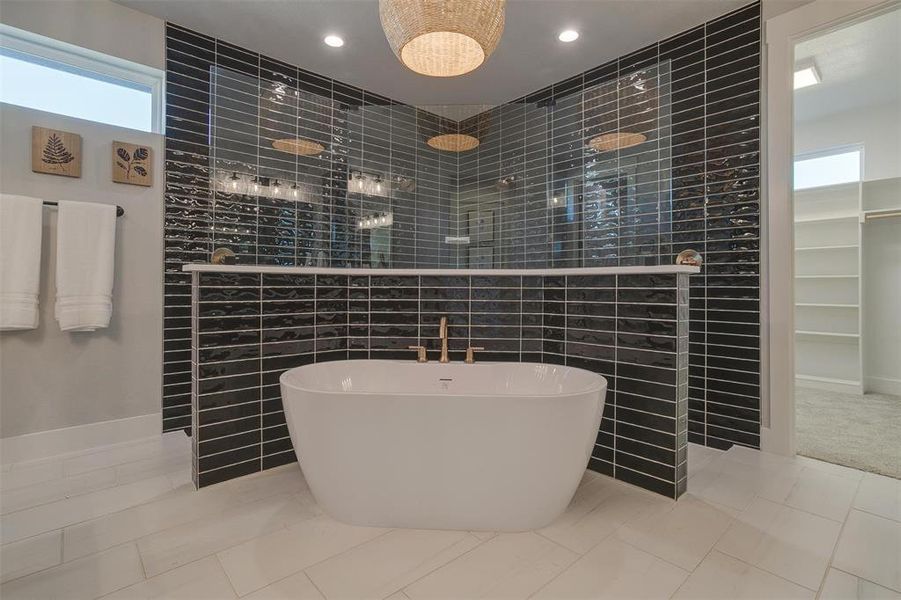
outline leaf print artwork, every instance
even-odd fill
[[[75,159],[74,155],[67,149],[61,139],[54,132],[48,139],[42,154],[42,160],[45,164],[53,166],[63,171],[63,166],[71,162]]]
[[[118,142],[114,142],[112,158],[113,170],[113,181],[120,183],[148,186],[152,185],[151,168],[151,151],[148,147]]]
[[[81,136],[75,133],[36,126],[31,126],[31,170],[36,173],[78,178],[81,177],[82,151],[82,141]]]
[[[116,151],[117,156],[122,160],[116,164],[126,171],[125,176],[126,180],[132,178],[134,174],[141,176],[146,176],[147,172],[142,163],[148,157],[148,150],[145,148],[137,148],[132,155],[124,147],[119,147]]]

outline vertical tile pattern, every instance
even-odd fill
[[[688,361],[677,369],[687,375],[688,403],[674,418],[687,418],[690,441],[724,449],[735,443],[758,448],[760,428],[759,252],[760,180],[760,3],[756,3],[458,123],[170,24],[167,30],[167,101],[164,377],[163,430],[191,427],[190,277],[179,270],[187,262],[206,262],[215,246],[231,246],[245,263],[348,266],[384,265],[372,250],[372,230],[356,228],[357,218],[390,208],[394,215],[389,254],[392,267],[466,267],[474,255],[486,267],[541,267],[670,264],[680,250],[691,247],[705,254],[704,272],[690,280],[690,326],[678,336],[688,349]],[[489,340],[491,358],[507,359],[516,354],[555,363],[584,350],[583,327],[586,319],[616,319],[602,300],[579,308],[593,314],[569,315],[563,285],[536,277],[521,279],[519,301],[509,300],[511,290],[438,285],[396,314],[384,309],[387,294],[412,294],[409,284],[357,298],[367,284],[356,279],[349,288],[347,321],[321,325],[331,337],[318,342],[339,355],[357,356],[373,342],[381,357],[395,357],[415,335],[408,323],[433,324],[435,304],[450,305],[451,328],[465,328],[466,339]],[[287,202],[262,195],[229,193],[221,178],[236,170],[298,186],[299,197]],[[354,169],[412,180],[415,186],[393,185],[388,199],[355,192],[347,181]],[[452,130],[477,135],[482,143],[475,151],[454,155],[434,151],[424,141],[433,134]],[[646,141],[632,148],[602,152],[587,147],[593,138],[618,131],[641,133]],[[273,140],[298,137],[323,141],[326,150],[315,156],[293,156],[272,149]],[[470,231],[470,217],[491,210],[491,227],[480,235]],[[470,246],[444,245],[444,236],[470,234]],[[620,364],[618,358],[598,354],[584,359]],[[516,316],[488,322],[510,308]],[[601,431],[606,448],[615,431]],[[341,298],[312,299],[340,304]]]
[[[425,141],[434,134],[457,130],[457,123],[175,25],[167,23],[167,118],[165,224],[165,289],[163,430],[191,428],[191,381],[190,276],[180,271],[182,264],[207,261],[216,247],[232,248],[241,263],[282,265],[432,267],[447,266],[443,244],[456,185],[457,155],[435,151]],[[391,212],[395,220],[386,242],[390,250],[384,256],[373,253],[372,239],[378,230],[358,227],[363,217]],[[278,151],[274,142],[301,138],[321,144],[323,151],[308,156]],[[326,325],[320,342],[339,354],[347,351],[347,334],[336,321]],[[381,178],[382,193],[365,195],[347,182],[358,172]],[[342,298],[316,298],[328,314]],[[231,189],[232,176],[240,177],[240,187]]]
[[[702,275],[691,279],[692,299],[688,371],[690,440],[724,449],[735,443],[759,447],[759,173],[760,4],[756,3],[461,122],[462,131],[479,134],[484,142],[474,151],[460,156],[457,225],[460,236],[467,234],[472,213],[492,210],[497,240],[472,242],[493,249],[495,267],[519,266],[550,267],[670,264],[681,250],[692,247],[703,253],[706,261]],[[643,134],[647,140],[632,148],[599,152],[589,147],[596,136],[619,131]],[[552,310],[547,320],[545,344],[553,361],[565,339],[563,322]],[[465,254],[458,255],[458,266],[472,265]],[[545,299],[553,310],[558,299]]]
[[[515,276],[482,275],[410,276],[383,275],[349,276],[337,273],[329,275],[197,273],[192,314],[196,325],[194,352],[194,478],[200,487],[295,460],[284,416],[278,378],[287,369],[312,363],[348,359],[415,359],[409,345],[426,345],[431,360],[439,358],[438,324],[442,316],[448,317],[450,359],[461,361],[468,345],[485,347],[477,355],[480,360],[557,363],[586,369],[603,375],[609,381],[604,414],[589,468],[673,498],[685,491],[687,432],[687,362],[688,274],[635,275]]]

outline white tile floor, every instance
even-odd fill
[[[75,455],[7,466],[0,473],[0,567],[3,599],[99,598],[136,599],[284,599],[388,598],[392,600],[495,598],[748,598],[901,599],[901,481],[802,458],[788,459],[736,447],[725,453],[691,446],[689,492],[676,503],[588,471],[568,511],[544,530],[516,533],[408,530],[355,527],[336,522],[320,512],[295,464],[194,492],[189,483],[189,441],[178,433],[164,437]]]

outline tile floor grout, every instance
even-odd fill
[[[668,558],[665,552],[656,547],[647,549],[648,541],[624,539],[624,533],[633,525],[645,518],[658,518],[665,521],[680,507],[679,503],[660,497],[661,504],[650,503],[622,519],[618,516],[607,524],[604,534],[594,536],[588,545],[576,541],[572,547],[554,538],[571,534],[574,528],[580,535],[588,525],[587,521],[605,517],[604,510],[616,510],[615,506],[605,507],[605,503],[614,503],[621,496],[657,499],[656,495],[590,472],[580,485],[594,486],[590,496],[583,499],[573,528],[561,530],[552,537],[543,530],[532,532],[547,545],[541,556],[551,555],[551,547],[575,557],[523,597],[539,595],[545,590],[562,583],[569,583],[576,575],[575,566],[606,546],[624,545],[639,555],[647,556],[682,572],[685,576],[667,596],[677,595],[687,590],[697,571],[711,559],[715,552],[747,567],[781,582],[787,586],[798,586],[819,597],[824,591],[830,571],[834,570],[868,583],[890,589],[894,586],[899,587],[897,574],[888,573],[889,583],[867,579],[844,568],[839,570],[834,565],[839,548],[846,534],[848,522],[854,510],[896,524],[901,532],[901,520],[896,512],[890,516],[855,506],[865,481],[870,475],[845,467],[844,471],[810,461],[757,453],[742,457],[751,450],[725,452],[704,449],[696,451],[702,454],[695,458],[701,467],[689,475],[689,491],[685,497],[727,516],[728,520],[720,532],[706,540],[706,548],[690,570]],[[67,541],[74,528],[156,503],[184,499],[190,503],[191,495],[199,493],[187,489],[184,484],[176,485],[175,470],[167,475],[156,471],[151,462],[146,476],[119,485],[117,476],[116,485],[33,505],[29,505],[2,515],[3,520],[34,508],[65,502],[89,494],[106,492],[125,486],[164,477],[168,478],[169,488],[149,498],[138,498],[136,504],[129,503],[124,507],[118,506],[110,512],[90,516],[58,528],[47,530],[4,544],[3,550],[15,544],[26,546],[45,536],[60,533],[53,563],[33,570],[24,567],[1,585],[4,592],[14,591],[27,579],[26,584],[40,585],[42,576],[53,577],[67,568],[72,569],[75,562],[80,560],[87,561],[118,549],[134,548],[140,567],[140,579],[113,589],[105,589],[102,595],[108,595],[151,580],[159,582],[177,569],[202,567],[203,562],[215,557],[215,562],[236,597],[241,586],[235,583],[234,572],[222,561],[221,553],[250,544],[277,533],[290,534],[291,528],[318,518],[324,522],[334,522],[321,512],[302,513],[283,522],[274,530],[260,530],[250,538],[242,535],[222,540],[221,544],[204,548],[201,554],[188,556],[185,562],[172,562],[159,571],[148,577],[147,548],[142,549],[141,542],[152,537],[179,533],[180,529],[207,522],[211,516],[227,514],[228,518],[242,518],[241,507],[256,508],[250,505],[283,502],[288,506],[309,492],[296,464],[283,467],[210,487],[205,498],[194,497],[193,501],[199,505],[198,511],[189,521],[168,523],[163,520],[138,532],[137,536],[106,547],[99,545],[95,551],[66,560]],[[791,510],[807,516],[812,523],[821,519],[839,526],[826,561],[822,567],[816,589],[811,588],[770,569],[766,565],[721,549],[720,544],[741,521],[740,517],[759,501],[771,504],[782,514],[792,515]],[[705,493],[730,476],[743,469],[757,476],[757,484],[763,484],[785,469],[786,491],[779,501],[762,494],[766,492],[763,485],[742,490],[744,509],[705,499]],[[399,532],[401,538],[406,532],[421,531],[387,528],[383,533],[342,546],[337,552],[323,555],[312,562],[270,579],[264,579],[265,585],[249,591],[246,595],[252,595],[277,584],[285,583],[301,574],[323,598],[329,598],[329,587],[324,588],[311,574],[311,570],[336,559],[350,557],[351,553]],[[853,489],[841,521],[807,509],[803,496],[792,500],[795,490],[811,483],[803,477],[808,477],[815,484],[829,485],[854,480]],[[414,600],[406,591],[413,586],[425,582],[445,569],[457,568],[465,564],[466,557],[481,556],[489,545],[492,551],[502,537],[508,538],[511,534],[497,534],[484,537],[472,532],[465,532],[463,539],[467,536],[473,538],[473,545],[461,553],[446,556],[393,591],[390,595],[400,594]],[[64,467],[62,477],[12,488],[3,492],[33,487],[38,491],[41,485],[57,485],[68,478],[103,469],[115,469],[137,463],[145,463],[154,457],[140,456],[134,459],[68,475]],[[106,450],[99,449],[83,454],[69,454],[60,459],[60,463],[83,456],[94,456],[95,460],[106,461],[100,455]],[[715,478],[699,489],[693,490],[692,480],[705,471]],[[202,512],[202,501],[212,497],[220,498],[213,513]],[[159,443],[159,465],[167,465],[173,462],[171,452],[166,452]],[[137,448],[145,443],[152,451],[153,439],[137,441],[131,446]],[[0,473],[3,478],[16,469],[18,462]],[[259,484],[242,487],[240,483],[260,479]],[[438,551],[437,556],[452,549],[458,541]],[[41,465],[53,465],[52,458],[41,459]],[[436,557],[421,557],[423,566]],[[296,469],[298,487],[291,487]],[[901,481],[895,488],[901,498]],[[116,444],[117,449],[121,450],[129,444]],[[185,462],[189,466],[190,456],[186,453]],[[281,477],[289,484],[274,480]]]

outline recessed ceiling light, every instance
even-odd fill
[[[797,70],[794,73],[794,80],[793,87],[795,90],[815,85],[821,82],[819,74],[815,66],[811,65]]]
[[[340,47],[344,45],[344,40],[340,37],[336,35],[327,35],[324,39],[325,44],[331,47]]]
[[[564,30],[558,34],[558,40],[562,42],[572,42],[579,38],[579,33],[574,30]]]

